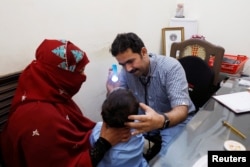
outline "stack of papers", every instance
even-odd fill
[[[222,95],[213,96],[214,100],[215,99],[230,109],[236,113],[250,112],[250,92],[248,91],[243,91],[245,92],[240,92],[228,94]]]

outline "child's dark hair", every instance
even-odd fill
[[[110,93],[104,102],[103,102],[101,115],[102,115],[103,120],[108,126],[117,128],[124,127],[124,123],[130,121],[128,118],[129,115],[134,115],[138,114],[139,103],[138,102],[132,92],[126,89],[120,88],[119,88]]]

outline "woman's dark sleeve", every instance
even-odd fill
[[[96,167],[98,164],[102,159],[107,151],[111,148],[111,144],[105,139],[101,137],[99,137],[99,138],[94,145],[90,150],[90,155],[93,167]]]

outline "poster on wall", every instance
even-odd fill
[[[163,55],[168,56],[170,56],[170,52],[171,46],[173,42],[182,42],[184,39],[184,27],[165,27],[167,28],[162,28],[162,33],[163,45],[162,49],[163,47]]]

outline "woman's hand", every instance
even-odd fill
[[[104,138],[113,146],[121,142],[125,142],[129,140],[131,136],[130,128],[127,127],[123,128],[114,128],[108,127],[106,123],[103,122],[103,125],[102,125],[100,137],[103,137]]]

